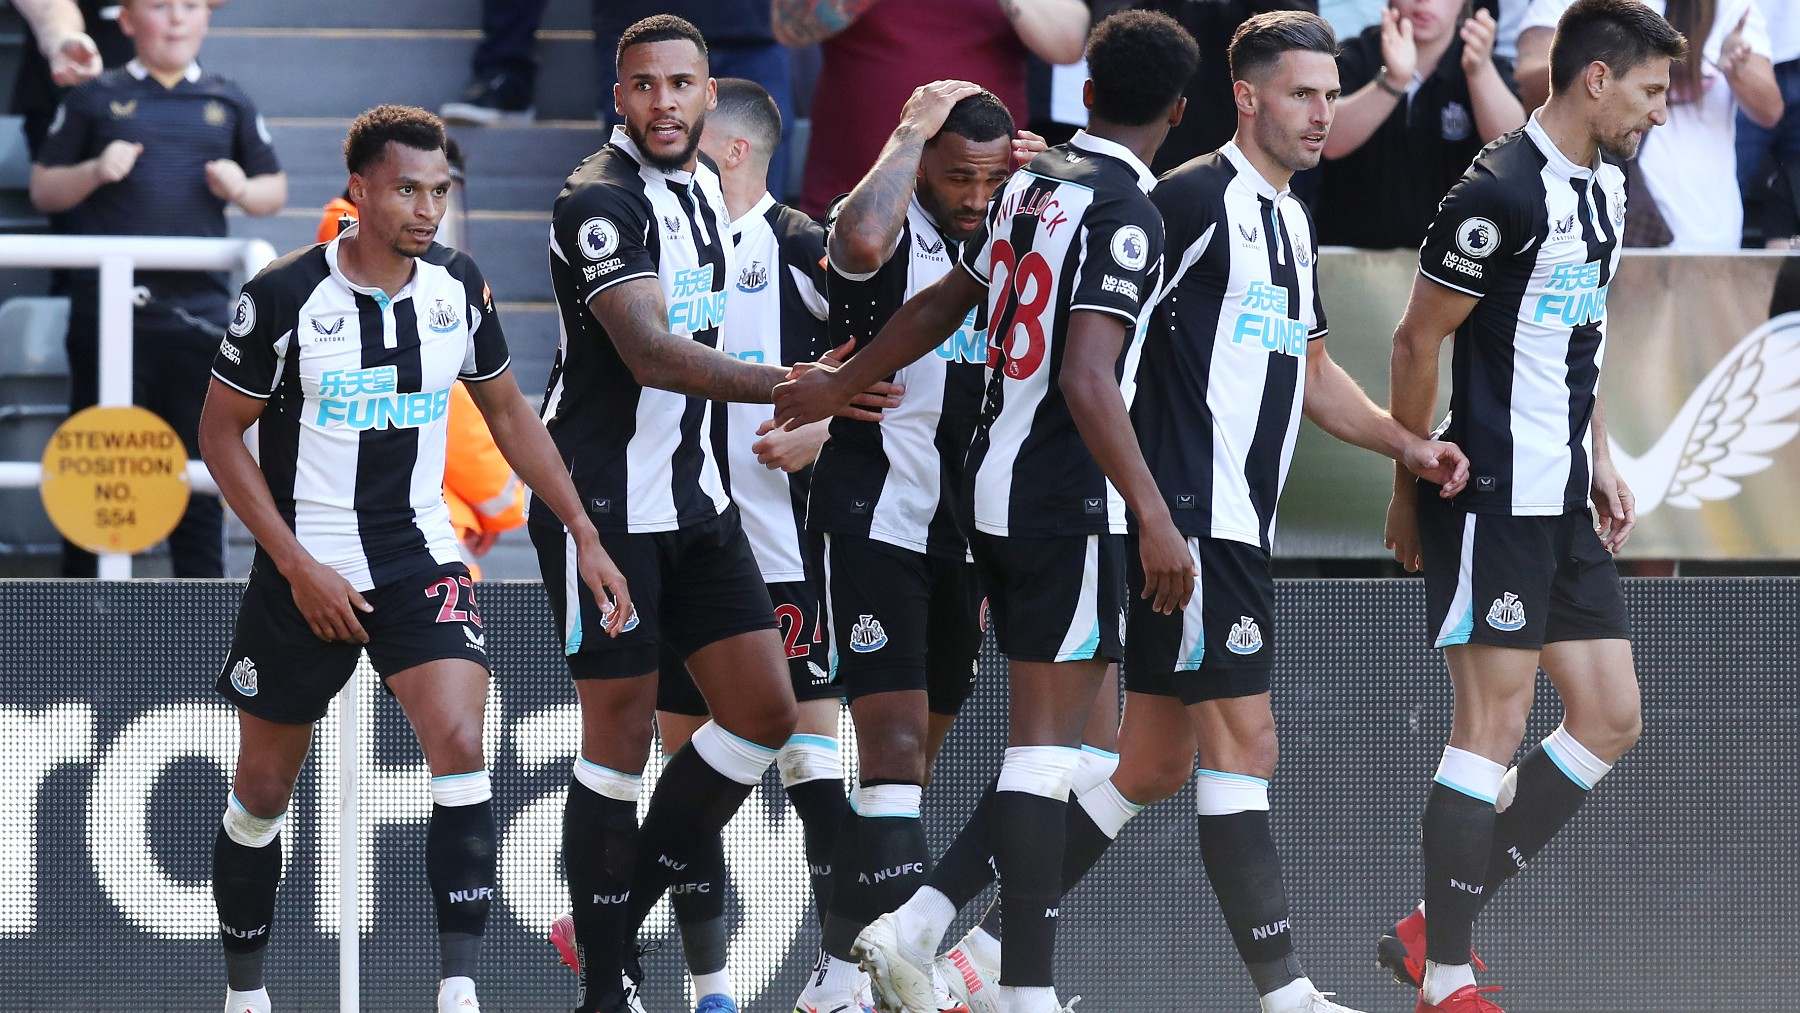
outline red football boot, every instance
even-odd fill
[[[1426,958],[1426,924],[1423,911],[1417,906],[1394,925],[1391,934],[1383,935],[1378,944],[1378,963],[1389,971],[1397,983],[1416,989],[1421,988]],[[1470,959],[1478,971],[1486,971],[1486,965],[1471,948]]]
[[[1483,986],[1467,985],[1458,989],[1438,1004],[1428,1004],[1421,992],[1415,1007],[1415,1013],[1504,1013],[1501,1007],[1484,997],[1484,993],[1499,992],[1501,986]]]

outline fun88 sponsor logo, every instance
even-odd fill
[[[449,389],[411,393],[396,393],[397,378],[395,366],[384,366],[365,369],[326,371],[320,376],[315,424],[322,428],[345,428],[355,430],[415,428],[427,425],[446,416],[450,397]]]
[[[1259,344],[1265,351],[1296,356],[1304,355],[1307,338],[1307,327],[1303,321],[1291,319],[1287,316],[1289,308],[1289,295],[1285,288],[1262,282],[1252,282],[1240,306],[1240,312],[1233,327],[1232,340],[1234,344]]]
[[[985,363],[987,359],[987,332],[975,326],[976,310],[970,310],[958,329],[935,350],[938,357],[950,363]]]
[[[1557,322],[1565,326],[1576,327],[1599,323],[1605,319],[1607,287],[1600,284],[1601,263],[1558,264],[1545,284],[1546,293],[1538,297],[1533,313],[1533,323]]]
[[[722,323],[728,294],[723,291],[713,292],[713,265],[678,271],[672,280],[668,316],[668,328],[675,333],[692,333],[717,327]]]

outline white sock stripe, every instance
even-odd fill
[[[1077,765],[1071,777],[1070,788],[1071,794],[1079,796],[1107,781],[1117,769],[1120,761],[1119,754],[1084,744],[1080,749]]]
[[[286,811],[271,817],[258,817],[251,814],[236,797],[234,792],[228,796],[228,804],[222,818],[222,826],[228,836],[235,842],[245,847],[262,848],[274,841],[284,827],[286,820]]]
[[[1490,804],[1496,804],[1501,781],[1507,768],[1502,765],[1472,752],[1455,747],[1446,746],[1433,781],[1464,794]]]
[[[1574,783],[1585,790],[1591,790],[1612,769],[1612,765],[1600,759],[1584,746],[1567,731],[1566,726],[1560,725],[1542,740],[1541,745],[1554,764]]]
[[[1202,769],[1197,772],[1194,780],[1196,807],[1200,816],[1222,816],[1249,811],[1268,811],[1270,807],[1268,796],[1269,782],[1264,779],[1237,773]]]
[[[460,806],[475,805],[488,801],[492,798],[491,780],[489,772],[486,768],[475,771],[434,777],[430,779],[429,790],[434,804],[445,806]]]
[[[1142,811],[1144,807],[1125,798],[1109,780],[1078,796],[1076,801],[1100,830],[1110,839],[1116,839],[1125,823]]]
[[[882,784],[871,786],[859,786],[857,790],[857,803],[855,810],[858,815],[865,818],[892,817],[918,819],[921,814],[923,786],[907,784]]]
[[[824,736],[810,735],[794,735],[779,751],[776,761],[784,788],[791,788],[798,784],[816,780],[841,780],[843,775],[841,757],[837,741]]]
[[[778,751],[747,740],[722,728],[714,721],[709,721],[694,733],[690,743],[703,760],[722,775],[740,784],[751,785],[758,783],[769,766],[775,762]]]
[[[1060,801],[1067,801],[1070,781],[1081,754],[1077,748],[1056,746],[1008,747],[995,790],[1024,792]]]
[[[636,802],[641,795],[642,785],[642,775],[628,774],[592,762],[578,756],[574,766],[574,777],[583,786],[599,795],[623,802]]]

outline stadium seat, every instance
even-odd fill
[[[54,297],[17,297],[0,304],[0,461],[38,461],[54,429],[67,415],[68,367],[64,345],[69,313],[68,300]],[[47,556],[59,551],[59,538],[42,510],[40,497],[36,489],[0,489],[0,556]]]

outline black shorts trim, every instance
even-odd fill
[[[993,535],[977,531],[970,543],[983,584],[987,589],[997,641],[1003,656],[1015,661],[1056,663],[1091,660],[1122,661],[1126,626],[1125,603],[1125,535],[1099,534],[1038,537]]]
[[[973,691],[983,628],[983,599],[976,569],[965,560],[921,553],[864,536],[834,533],[824,535],[823,563],[825,610],[830,641],[829,664],[831,675],[851,701],[876,693],[925,690],[931,713],[954,717]]]
[[[602,628],[610,612],[578,578],[574,542],[563,527],[551,523],[532,523],[529,528],[570,672],[574,679],[638,677],[659,669],[665,642],[674,656],[685,659],[703,647],[731,637],[775,627],[773,608],[735,505],[716,516],[672,531],[648,533],[600,532],[601,543],[629,583],[635,611],[618,638],[608,637]]]
[[[365,650],[384,686],[392,675],[435,661],[460,658],[487,667],[486,637],[468,568],[460,562],[441,564],[425,556],[413,574],[363,592],[375,611],[357,616],[371,639],[369,645],[325,642],[314,636],[293,600],[291,586],[266,557],[258,553],[239,609],[231,647],[214,685],[217,691],[244,712],[275,723],[310,724],[326,716],[331,702],[348,681]]]
[[[1592,515],[1584,509],[1545,517],[1468,512],[1420,487],[1417,510],[1427,596],[1428,634],[1437,648],[1473,643],[1533,650],[1560,641],[1631,638],[1631,625],[1616,564],[1594,531]]]
[[[1128,595],[1131,602],[1124,673],[1129,692],[1180,698],[1186,704],[1269,693],[1274,660],[1275,630],[1274,586],[1268,555],[1261,547],[1226,539],[1189,537],[1186,541],[1198,575],[1192,597],[1183,611],[1174,615],[1160,615],[1138,596],[1145,584],[1135,532],[1128,541]]]

